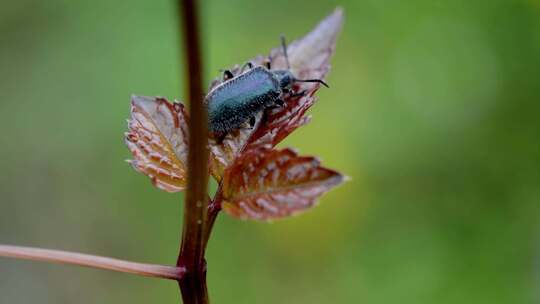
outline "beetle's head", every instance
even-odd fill
[[[286,62],[287,66],[287,70],[275,70],[274,73],[278,79],[280,88],[283,90],[290,90],[295,82],[315,82],[320,83],[325,86],[329,87],[323,80],[319,79],[298,79],[292,74],[289,61],[287,52],[287,48],[284,36],[281,34],[281,41],[283,52]]]
[[[274,73],[279,82],[279,85],[282,90],[290,90],[295,80],[294,76],[290,70],[275,70]]]
[[[290,70],[275,70],[274,73],[279,81],[279,85],[282,90],[290,90],[292,89],[292,85],[296,82],[315,82],[320,83],[325,86],[328,87],[328,86],[323,80],[319,79],[299,79],[295,78],[295,77]]]

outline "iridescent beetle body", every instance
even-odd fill
[[[279,80],[274,73],[262,66],[257,66],[215,87],[206,97],[208,108],[210,126],[210,130],[215,133],[226,133],[231,130],[238,128],[255,114],[266,108],[273,106],[283,93]]]
[[[205,102],[207,106],[209,118],[209,130],[217,136],[219,142],[232,130],[238,129],[243,124],[249,121],[252,126],[255,122],[255,116],[263,110],[272,107],[284,105],[284,95],[291,97],[304,95],[304,92],[296,93],[292,93],[292,85],[296,82],[317,82],[327,86],[325,82],[319,79],[308,79],[304,80],[296,79],[290,70],[284,37],[282,37],[282,45],[288,69],[284,70],[272,70],[270,66],[270,61],[267,62],[266,66],[259,66],[253,67],[253,64],[249,62],[241,69],[241,73],[235,76],[228,70],[224,71],[223,82],[212,89],[205,98]],[[244,71],[247,66],[249,69]]]

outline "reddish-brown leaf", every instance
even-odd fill
[[[211,154],[210,169],[213,176],[219,181],[227,168],[233,164],[236,158],[252,150],[275,146],[297,128],[309,122],[310,117],[304,115],[317,99],[313,96],[320,86],[318,83],[297,83],[294,88],[294,92],[306,91],[306,95],[299,98],[286,98],[284,107],[268,111],[258,117],[255,129],[246,127],[230,133],[220,145],[211,141],[210,148]],[[330,68],[329,62],[335,48],[335,43],[343,22],[343,10],[339,8],[321,22],[307,35],[301,39],[293,42],[288,46],[288,53],[292,71],[297,78],[302,79],[315,78],[324,79]],[[282,49],[279,47],[272,50],[269,58],[273,69],[287,69]],[[258,65],[262,64],[265,57],[259,56],[250,61]],[[218,79],[211,84],[211,88],[219,83]],[[232,69],[233,73],[238,72],[238,65]]]
[[[177,192],[185,189],[186,185],[187,171],[188,131],[187,116],[184,107],[181,103],[170,103],[165,98],[154,97],[132,96],[131,109],[131,117],[128,122],[129,130],[125,136],[125,141],[133,156],[133,160],[128,161],[135,170],[146,175],[151,178],[153,184],[157,187],[168,192]]]
[[[343,19],[343,10],[339,8],[324,19],[309,33],[301,39],[293,42],[288,47],[288,53],[291,70],[298,79],[324,79],[330,69],[330,60],[335,50],[336,39],[341,30]],[[298,83],[295,92],[306,91],[306,95],[300,98],[286,100],[286,106],[268,113],[266,121],[256,131],[250,140],[250,148],[257,148],[263,144],[269,144],[275,146],[297,128],[309,122],[310,118],[304,114],[317,100],[314,95],[321,85],[317,83]],[[286,69],[287,65],[281,48],[274,48],[270,54],[273,69]]]
[[[293,151],[289,149],[280,150],[270,149],[261,149],[247,154],[238,159],[233,166],[226,171],[223,186],[223,210],[235,217],[244,219],[267,220],[283,218],[306,210],[315,205],[318,197],[343,181],[344,177],[335,171],[322,167],[317,159],[312,157],[300,157]]]

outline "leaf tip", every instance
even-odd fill
[[[330,22],[330,23],[335,25],[336,28],[341,29],[342,26],[344,21],[344,8],[341,6],[337,6],[332,13],[323,20],[323,22],[326,21]]]
[[[341,19],[345,18],[344,17],[344,8],[341,6],[337,6],[334,10],[334,12],[330,15],[335,16],[336,16],[340,18]]]
[[[132,105],[135,105],[137,101],[141,99],[142,96],[134,94],[131,94],[130,99]]]

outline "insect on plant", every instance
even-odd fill
[[[171,102],[161,97],[132,96],[130,117],[124,139],[132,157],[128,161],[135,170],[149,177],[153,185],[162,190],[172,193],[186,190],[182,240],[176,265],[168,266],[140,263],[77,253],[16,246],[0,245],[0,256],[65,263],[175,280],[179,283],[184,304],[209,304],[206,282],[207,264],[205,258],[206,248],[217,216],[222,211],[232,217],[244,220],[268,221],[297,215],[315,206],[320,196],[343,182],[346,177],[337,171],[322,166],[317,157],[301,156],[291,148],[275,148],[287,136],[311,120],[306,113],[316,100],[314,95],[321,85],[329,86],[323,81],[330,69],[330,62],[343,21],[343,11],[340,7],[319,23],[310,33],[287,46],[282,35],[281,46],[272,50],[268,56],[257,56],[243,65],[224,71],[223,77],[212,82],[203,102],[201,63],[197,35],[196,7],[193,1],[186,0],[182,10],[187,50],[186,75],[192,76],[189,80],[190,111],[180,102]],[[218,188],[213,197],[208,198],[207,187],[209,174],[218,182]],[[209,121],[208,129],[215,140],[208,140],[206,117]],[[251,128],[243,127],[249,121]]]
[[[228,132],[238,128],[248,120],[251,127],[255,125],[256,114],[267,108],[284,106],[284,97],[292,98],[305,95],[306,90],[294,94],[292,88],[293,84],[299,82],[317,82],[329,87],[322,79],[297,79],[291,71],[287,51],[287,46],[283,34],[281,40],[282,51],[287,65],[287,69],[272,70],[271,60],[267,59],[263,65],[256,66],[250,61],[243,65],[239,75],[235,75],[229,70],[225,70],[223,74],[223,82],[212,89],[204,99],[208,109],[210,131],[216,135],[220,143]]]

